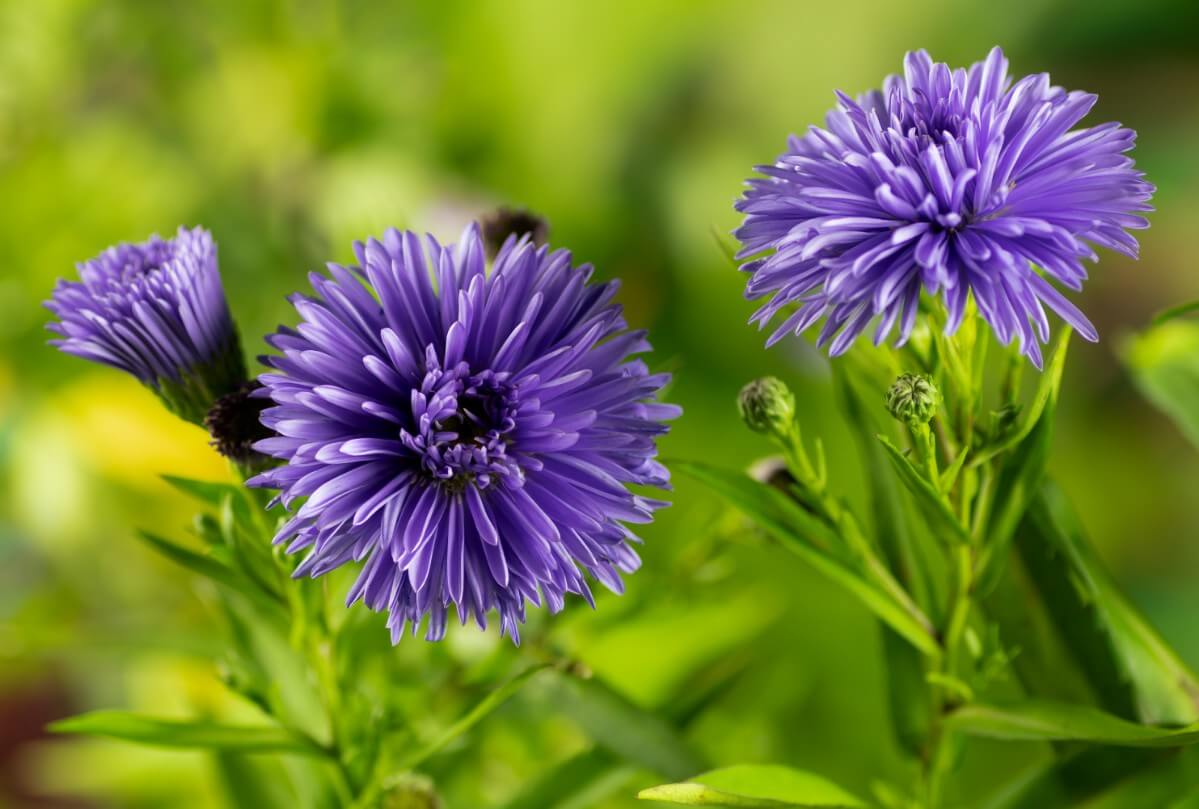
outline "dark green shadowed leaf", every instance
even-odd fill
[[[1042,809],[1046,807],[1093,805],[1087,802],[1124,783],[1134,781],[1159,764],[1175,757],[1178,753],[1193,748],[1143,749],[1090,745],[1079,747],[1048,760],[1006,783],[979,805],[979,809]]]
[[[671,461],[672,468],[703,482],[740,510],[787,548],[855,595],[878,617],[921,651],[934,655],[938,653],[937,644],[926,626],[888,595],[827,550],[827,536],[830,529],[777,489],[758,482],[743,474],[730,472],[704,464],[686,461]]]
[[[1075,741],[1126,747],[1174,747],[1199,743],[1199,725],[1173,729],[1132,723],[1089,706],[1055,702],[1030,700],[999,705],[970,704],[952,713],[946,722],[954,729],[972,735],[1014,741]]]
[[[600,803],[603,799],[624,787],[635,772],[636,766],[605,747],[595,746],[554,766],[527,784],[504,805],[505,809],[583,809]],[[747,669],[748,660],[731,656],[700,672],[672,694],[672,701],[663,710],[664,718],[678,728],[686,729],[710,707],[730,691]]]
[[[287,788],[288,780],[284,771],[276,762],[258,757],[252,757],[238,753],[219,751],[214,754],[214,761],[219,781],[228,798],[228,805],[235,807],[253,807],[257,809],[286,809],[297,805],[297,795]],[[311,797],[305,797],[305,805],[312,803]],[[265,764],[273,765],[268,768]]]
[[[96,711],[57,721],[49,725],[48,729],[56,733],[96,735],[159,747],[220,750],[261,753],[292,753],[323,757],[329,753],[308,738],[281,727],[228,725],[204,720],[169,720],[152,718],[120,711]]]
[[[401,769],[413,769],[467,731],[498,708],[520,689],[533,676],[548,668],[546,664],[533,666],[516,675],[496,688],[455,722],[422,747],[404,757]]]
[[[681,778],[703,768],[704,762],[692,751],[669,722],[654,713],[633,704],[623,696],[595,677],[580,677],[556,670],[543,681],[549,701],[559,711],[575,720],[587,736],[597,744],[617,754],[627,761],[670,778]]]
[[[778,765],[740,765],[712,771],[680,783],[663,785],[640,791],[639,799],[672,804],[760,809],[792,807],[865,807],[864,803],[835,784],[818,775]]]
[[[1023,527],[1018,548],[1064,642],[1110,711],[1126,713],[1130,693],[1136,720],[1156,724],[1188,724],[1199,720],[1199,680],[1115,585],[1089,543],[1064,495],[1055,485],[1046,484],[1034,504]]]

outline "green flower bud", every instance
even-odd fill
[[[922,375],[905,373],[896,380],[888,391],[886,398],[887,409],[893,417],[911,427],[927,424],[936,414],[941,394],[931,380]]]
[[[793,427],[796,409],[794,395],[785,383],[774,377],[764,377],[753,381],[742,388],[738,397],[738,409],[742,419],[751,430],[778,436],[787,434]]]
[[[443,809],[443,805],[434,788],[432,781],[426,777],[418,774],[406,774],[393,779],[383,796],[381,804],[382,809]]]

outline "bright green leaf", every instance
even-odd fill
[[[1173,419],[1183,433],[1199,448],[1199,321],[1170,320],[1147,331],[1126,343],[1123,352],[1124,361],[1129,368],[1138,387],[1147,398]]]
[[[971,704],[958,709],[946,720],[951,727],[971,735],[1014,741],[1075,741],[1129,747],[1174,747],[1199,743],[1199,724],[1176,729],[1137,724],[1088,706],[1057,702],[1029,700],[1001,705]]]
[[[152,718],[121,711],[95,711],[57,721],[47,726],[52,732],[61,733],[96,735],[159,747],[219,750],[264,753],[292,753],[325,757],[329,752],[311,740],[288,729],[276,726],[250,726],[228,725],[205,720],[169,720]]]
[[[761,809],[789,807],[865,807],[860,800],[821,776],[779,765],[739,765],[709,772],[682,783],[668,784],[643,790],[637,795],[641,799],[673,804]]]

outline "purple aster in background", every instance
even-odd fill
[[[790,333],[799,334],[824,318],[818,340],[833,356],[844,352],[877,316],[874,341],[881,344],[898,327],[898,345],[906,341],[913,327],[922,289],[944,300],[947,334],[956,331],[971,297],[1002,343],[1018,340],[1023,353],[1040,368],[1041,344],[1049,341],[1048,307],[1092,342],[1098,335],[1089,321],[1053,284],[1079,291],[1086,276],[1082,259],[1096,260],[1095,245],[1136,257],[1139,244],[1126,230],[1148,227],[1143,217],[1154,189],[1125,154],[1134,146],[1135,133],[1114,123],[1072,130],[1094,105],[1097,96],[1053,87],[1046,73],[1011,82],[1002,50],[994,48],[985,61],[956,71],[919,50],[905,56],[904,75],[887,78],[882,92],[870,91],[856,101],[841,93],[824,129],[812,127],[804,137],[792,137],[776,164],[757,168],[766,177],[752,180],[736,207],[746,218],[735,234],[743,245],[748,299],[772,296],[752,317],[761,329],[786,307],[796,305],[767,340],[771,345]]]
[[[279,489],[284,505],[306,498],[276,536],[292,551],[308,551],[295,574],[317,577],[349,562],[366,560],[346,602],[361,600],[373,611],[388,611],[393,643],[428,614],[427,640],[443,638],[451,603],[463,624],[470,616],[483,628],[490,610],[498,611],[502,631],[517,640],[527,601],[561,610],[566,592],[592,599],[583,570],[619,593],[622,573],[637,569],[636,538],[624,524],[648,522],[661,502],[629,491],[630,483],[666,489],[669,472],[655,460],[657,440],[679,408],[654,401],[669,376],[651,373],[635,355],[651,349],[642,331],[627,331],[612,283],[590,285],[591,266],[572,267],[570,254],[509,237],[488,272],[478,226],[471,226],[456,245],[442,246],[432,239],[390,229],[381,241],[354,244],[358,267],[329,266],[329,276],[310,276],[316,295],[291,298],[303,322],[295,329],[282,328],[267,341],[282,354],[264,359],[277,371],[259,377],[275,406],[264,411],[263,422],[279,435],[256,443],[255,449],[287,462],[250,480],[250,485]]]
[[[141,244],[122,243],[78,265],[80,281],[59,281],[46,307],[60,319],[46,327],[61,337],[50,342],[64,352],[124,370],[155,390],[172,411],[195,423],[201,423],[214,400],[239,388],[247,379],[235,327],[226,301],[217,264],[216,247],[209,233],[198,227],[190,230],[181,227],[174,239],[164,240],[154,235]]]

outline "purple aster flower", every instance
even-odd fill
[[[60,318],[46,327],[61,337],[50,342],[64,352],[124,370],[155,390],[168,406],[182,417],[199,424],[216,399],[239,388],[246,380],[246,371],[217,266],[216,247],[209,233],[199,227],[189,230],[181,227],[174,239],[164,240],[155,234],[142,244],[122,243],[78,265],[80,281],[59,281],[46,307]]]
[[[1002,50],[994,48],[984,62],[953,71],[921,50],[906,55],[904,75],[887,78],[882,92],[870,91],[856,101],[841,93],[824,129],[814,127],[803,137],[793,137],[775,165],[758,167],[765,179],[753,179],[736,208],[747,216],[735,235],[743,243],[748,299],[772,296],[751,318],[761,328],[786,307],[796,305],[768,339],[771,345],[789,333],[799,334],[824,318],[818,340],[833,356],[844,352],[876,316],[875,344],[885,341],[898,324],[898,345],[911,335],[922,289],[944,300],[948,334],[959,326],[971,297],[1002,343],[1018,340],[1023,353],[1040,368],[1042,343],[1049,341],[1048,307],[1092,342],[1098,335],[1089,321],[1054,285],[1078,291],[1086,277],[1082,259],[1096,260],[1095,245],[1136,257],[1139,244],[1126,230],[1148,227],[1143,217],[1154,189],[1125,154],[1134,146],[1135,133],[1114,123],[1073,130],[1094,104],[1097,96],[1053,87],[1046,73],[1011,82]]]
[[[656,459],[655,441],[679,408],[654,401],[669,376],[651,373],[634,355],[651,350],[643,331],[628,331],[614,298],[616,283],[589,285],[591,266],[572,267],[570,254],[509,237],[488,272],[479,228],[471,225],[457,244],[447,247],[409,232],[389,230],[382,241],[354,244],[358,267],[329,266],[330,277],[310,275],[316,295],[291,298],[303,321],[296,329],[282,328],[267,341],[282,354],[264,359],[278,371],[259,377],[275,406],[264,411],[263,422],[279,435],[254,444],[257,450],[288,462],[251,479],[250,485],[280,489],[284,505],[307,498],[276,535],[292,551],[308,551],[295,574],[317,577],[349,562],[366,560],[346,602],[361,600],[374,611],[388,611],[393,643],[428,614],[427,640],[443,638],[451,603],[463,623],[471,616],[482,628],[491,609],[499,613],[501,631],[517,640],[527,601],[561,610],[566,592],[592,599],[583,570],[615,592],[622,591],[621,573],[637,569],[636,538],[625,523],[647,523],[662,502],[628,491],[631,483],[666,489],[669,473]]]

